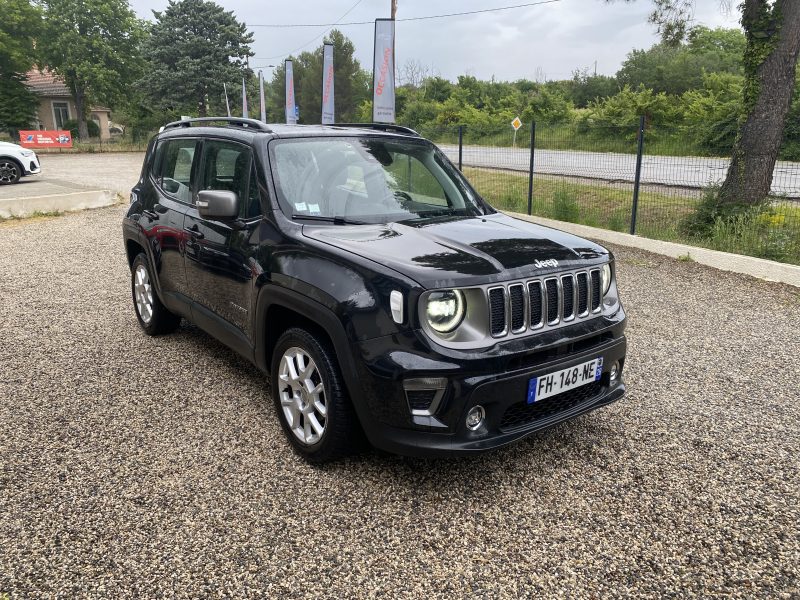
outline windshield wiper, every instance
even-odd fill
[[[299,214],[293,214],[291,218],[294,220],[306,220],[332,223],[338,225],[343,225],[347,224],[352,225],[362,225],[367,223],[361,221],[353,220],[338,216],[309,215]]]

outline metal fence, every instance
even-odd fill
[[[753,208],[719,216],[714,214],[713,189],[725,179],[730,158],[684,155],[695,149],[689,141],[691,132],[685,130],[649,131],[641,121],[638,128],[594,128],[571,124],[526,124],[514,135],[510,127],[501,131],[469,126],[423,129],[421,133],[436,142],[452,161],[457,163],[478,191],[497,208],[632,233],[657,239],[680,242],[785,262],[800,264],[800,163],[780,161],[776,165],[769,202]]]

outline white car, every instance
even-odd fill
[[[39,174],[41,171],[39,160],[34,151],[28,149],[16,144],[5,142],[0,142],[0,185],[17,183],[24,176]]]

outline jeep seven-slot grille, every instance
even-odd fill
[[[511,323],[511,331],[516,332],[524,330],[526,321],[525,316],[524,286],[521,284],[509,285],[509,305],[511,313],[510,319]]]
[[[529,296],[529,322],[531,327],[534,328],[542,326],[543,322],[542,287],[540,281],[535,281],[528,284]]]
[[[494,288],[489,291],[489,297],[490,329],[493,336],[501,335],[506,332],[506,327],[505,293],[503,288]]]
[[[516,281],[500,286],[493,287],[488,290],[489,324],[492,337],[501,337],[543,327],[554,327],[562,323],[579,319],[598,314],[601,309],[601,277],[599,268],[591,270],[546,277],[542,279],[524,282]]]
[[[562,277],[562,295],[563,299],[562,304],[563,305],[562,318],[565,320],[571,319],[574,315],[574,289],[573,276],[570,275]]]
[[[588,277],[586,273],[578,273],[576,276],[578,292],[578,315],[581,316],[588,314]]]
[[[557,279],[549,279],[545,281],[547,304],[547,320],[548,324],[553,324],[558,322],[558,299],[559,293]]]

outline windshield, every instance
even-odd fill
[[[348,221],[366,223],[381,223],[437,217],[476,216],[486,212],[483,206],[453,168],[431,144],[419,141],[371,138],[299,138],[274,141],[270,146],[279,203],[284,213],[296,219]]]

